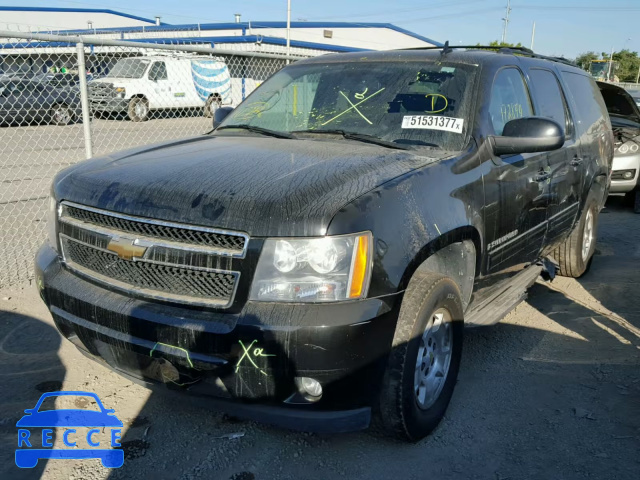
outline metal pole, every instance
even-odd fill
[[[533,50],[534,48],[535,30],[536,26],[536,22],[534,21],[533,23],[531,40],[531,44],[530,49]]]
[[[291,0],[287,0],[287,21],[286,44],[286,55],[287,57],[286,64],[290,64],[290,39],[291,17]]]
[[[80,92],[82,112],[82,119],[84,132],[86,159],[93,157],[92,148],[91,123],[88,96],[88,91],[86,73],[86,67],[84,53],[84,44],[80,42],[76,44],[78,63],[78,71],[80,87]]]
[[[614,51],[614,47],[612,47],[609,63],[609,65],[607,79],[610,83],[611,79],[612,67],[613,59],[612,61]]]
[[[505,44],[507,37],[507,28],[508,30],[509,17],[511,9],[510,4],[510,0],[507,0],[506,15],[504,19],[503,17],[504,25],[503,30],[502,39],[501,43]]]

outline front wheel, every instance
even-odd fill
[[[418,270],[413,276],[403,299],[387,368],[384,376],[380,397],[380,414],[383,426],[387,434],[416,442],[430,433],[442,419],[452,396],[457,378],[462,353],[463,333],[463,310],[460,292],[454,280],[437,273]]]
[[[141,122],[147,120],[149,115],[149,104],[146,98],[135,97],[130,100],[128,108],[128,115],[131,121],[136,122]]]
[[[56,125],[61,126],[65,126],[70,124],[73,119],[73,114],[71,110],[68,106],[60,104],[61,105],[56,105],[52,108],[51,115],[52,122]]]
[[[581,276],[587,271],[594,253],[596,244],[599,209],[599,202],[596,194],[596,190],[592,189],[588,195],[580,218],[573,231],[563,244],[553,251],[552,256],[558,263],[559,267],[559,273],[561,276],[577,278]]]

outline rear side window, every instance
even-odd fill
[[[579,74],[563,71],[562,76],[568,87],[568,94],[573,98],[577,113],[576,123],[582,126],[583,130],[589,130],[590,127],[607,117],[607,112],[604,101],[599,89],[594,81],[589,77]]]
[[[551,71],[539,69],[532,69],[530,72],[530,77],[535,87],[537,104],[539,108],[537,114],[554,120],[565,129],[565,133],[569,138],[571,135],[571,125],[568,119],[566,103],[556,76]]]
[[[501,135],[505,125],[508,121],[519,118],[533,116],[533,110],[527,88],[522,75],[518,69],[514,68],[506,68],[498,73],[494,81],[492,88],[489,110],[491,121],[496,135]]]

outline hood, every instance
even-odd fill
[[[335,213],[351,201],[379,185],[411,170],[432,163],[437,158],[420,155],[413,151],[393,150],[378,146],[339,140],[290,140],[267,137],[207,135],[141,148],[83,162],[61,172],[54,181],[54,192],[58,200],[67,200],[93,207],[142,217],[243,231],[253,236],[301,236],[322,235]]]

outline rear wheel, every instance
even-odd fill
[[[591,190],[588,196],[580,218],[577,224],[571,234],[564,243],[553,252],[552,257],[559,263],[559,274],[563,276],[577,278],[581,276],[587,271],[595,249],[597,234],[598,215],[599,215],[598,201],[595,190]]]
[[[149,114],[149,104],[146,98],[135,97],[130,100],[128,107],[128,115],[130,120],[134,122],[138,122],[147,121]]]
[[[70,108],[65,105],[60,104],[54,106],[51,111],[51,116],[52,122],[56,125],[63,126],[67,125],[71,123],[73,119],[73,114]]]
[[[437,273],[418,270],[411,279],[403,300],[391,352],[380,395],[380,415],[385,432],[394,436],[413,441],[417,441],[431,432],[443,417],[451,398],[458,374],[462,350],[463,332],[463,310],[458,287],[453,280]]]

